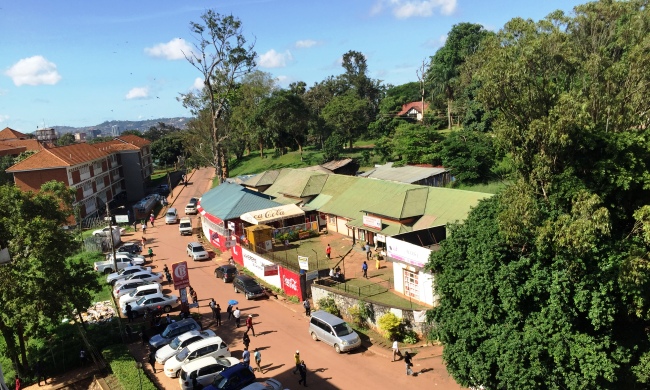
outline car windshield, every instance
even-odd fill
[[[118,270],[117,275],[123,275],[126,269],[123,269],[119,271]]]
[[[173,350],[176,350],[179,346],[181,342],[180,340],[180,336],[175,338],[174,338],[169,345]]]
[[[250,287],[257,287],[259,286],[258,283],[253,280],[246,280],[248,281],[244,281],[245,286]]]
[[[193,247],[193,251],[195,252],[199,252],[204,251],[204,249],[201,245]]]
[[[144,297],[142,297],[136,301],[137,306],[138,305],[143,305],[141,304],[145,301],[146,297],[145,295]]]
[[[213,382],[213,386],[220,389],[224,387],[227,383],[227,378],[226,378],[221,375],[217,375],[214,380]]]
[[[180,362],[184,361],[187,357],[189,353],[189,349],[186,347],[185,346],[176,356],[176,360],[177,360]]]
[[[339,336],[344,336],[348,335],[352,333],[352,329],[350,327],[347,323],[344,322],[342,323],[334,326],[334,329],[338,337]]]
[[[224,358],[218,358],[217,361],[217,363],[224,367],[228,367],[231,366],[231,362],[228,360]]]

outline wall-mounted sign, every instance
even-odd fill
[[[375,240],[381,242],[385,242],[386,240],[386,236],[381,234],[376,234],[375,236]]]
[[[365,215],[364,217],[363,215],[363,225],[377,230],[382,230],[382,220],[379,218],[369,216]]]
[[[278,265],[274,264],[270,265],[265,265],[264,268],[264,276],[269,276],[278,275],[279,271],[278,270]]]
[[[129,223],[129,216],[127,215],[115,215],[116,224],[117,223]]]
[[[228,224],[228,229],[229,229],[234,232],[235,230],[235,223],[231,221],[229,221]]]

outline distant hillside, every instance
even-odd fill
[[[59,134],[68,133],[86,132],[92,130],[99,130],[104,134],[111,134],[113,126],[117,126],[121,132],[128,130],[137,130],[143,132],[156,125],[160,122],[162,122],[168,125],[183,129],[185,128],[187,123],[191,118],[181,117],[174,118],[163,118],[138,121],[107,121],[94,126],[79,127],[63,126],[52,126]]]

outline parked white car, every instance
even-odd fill
[[[142,271],[151,271],[151,267],[135,266],[129,266],[117,272],[112,273],[107,276],[107,283],[114,284],[118,280],[123,279],[127,277],[132,274]]]
[[[122,296],[130,293],[140,286],[150,284],[149,282],[137,279],[121,285],[114,287],[113,292],[114,298],[118,299]]]
[[[94,263],[94,269],[95,271],[103,273],[107,275],[130,266],[139,265],[144,265],[144,259],[135,259],[125,256],[117,255],[116,258],[117,270],[115,269],[115,265],[112,259],[104,261]]]
[[[93,236],[100,237],[105,237],[109,236],[109,232],[111,231],[111,227],[107,226],[102,229],[99,229],[92,232]],[[113,231],[118,231],[122,232],[125,230],[117,226],[112,226]]]
[[[210,337],[215,337],[216,335],[213,331],[208,329],[203,331],[193,330],[182,334],[173,339],[169,344],[157,350],[155,355],[156,361],[160,364],[164,364],[167,360],[175,355],[185,347],[194,342]]]
[[[172,295],[152,294],[154,295],[144,296],[132,304],[132,311],[136,316],[144,314],[147,308],[153,310],[159,307],[163,312],[169,312],[180,305],[180,301],[176,295]],[[126,310],[122,308],[122,314],[126,315]]]
[[[215,377],[222,371],[227,368],[238,363],[238,359],[232,357],[222,358],[217,358],[211,356],[207,357],[203,357],[195,360],[182,366],[179,377],[179,381],[181,389],[186,390],[193,390],[192,378],[196,377],[198,383],[204,386],[207,386],[213,383]]]
[[[116,257],[118,260],[121,259],[126,258],[126,259],[135,261],[139,260],[146,261],[145,256],[126,252],[116,252]],[[106,260],[112,261],[113,257],[113,253],[110,253],[106,255]]]
[[[200,358],[209,356],[221,358],[222,357],[231,357],[231,354],[227,346],[220,337],[216,336],[216,337],[207,338],[193,343],[184,348],[175,355],[167,360],[164,365],[164,371],[165,375],[171,378],[177,377],[182,366],[192,361]]]
[[[118,303],[121,309],[125,308],[127,303],[131,303],[136,301],[143,296],[147,296],[155,294],[160,294],[162,297],[162,286],[158,283],[150,283],[137,287],[135,290],[128,294],[121,296]]]
[[[114,286],[117,287],[122,285],[128,282],[136,280],[141,280],[146,281],[150,283],[162,283],[163,279],[163,273],[156,273],[148,271],[141,271],[131,275],[126,278],[116,281]]]

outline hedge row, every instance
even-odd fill
[[[126,346],[122,344],[118,344],[105,348],[101,353],[111,368],[114,375],[117,379],[124,390],[157,390],[157,387],[152,383],[147,375],[143,372],[138,373],[136,366],[136,362]],[[140,387],[140,380],[142,380],[142,387]]]

